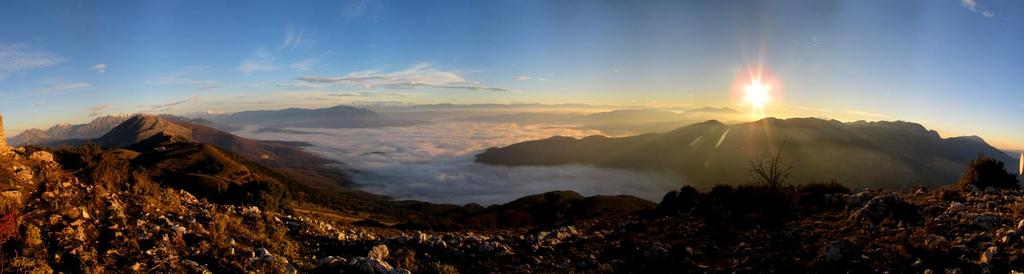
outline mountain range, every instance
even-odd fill
[[[743,120],[742,114],[735,110],[728,108],[718,108],[707,107],[703,108],[674,111],[647,108],[633,109],[619,109],[608,111],[592,113],[550,112],[534,112],[508,113],[488,115],[464,118],[459,120],[505,123],[528,124],[554,124],[571,125],[576,128],[600,130],[606,134],[615,135],[656,132],[664,132],[702,121],[714,119]]]
[[[476,156],[476,161],[487,164],[517,166],[541,166],[571,164],[589,164],[598,166],[657,172],[671,172],[682,176],[687,184],[706,187],[717,184],[739,184],[754,181],[749,171],[750,161],[778,147],[783,147],[782,154],[786,163],[794,167],[792,182],[799,183],[834,180],[850,186],[886,186],[905,187],[915,185],[935,185],[953,183],[960,174],[965,164],[981,153],[1012,165],[1014,159],[975,136],[943,138],[936,132],[925,128],[919,124],[906,122],[844,122],[811,118],[786,119],[766,118],[758,121],[728,125],[714,120],[691,125],[661,134],[646,134],[620,138],[593,136],[580,139],[565,137],[557,137],[520,143],[500,148],[491,148]]]
[[[506,225],[493,223],[488,216],[522,210],[528,206],[522,202],[503,205],[502,209],[481,207],[474,204],[463,206],[436,204],[414,201],[393,201],[386,197],[357,190],[348,178],[346,172],[354,172],[343,163],[325,159],[301,149],[308,144],[295,142],[251,140],[207,126],[188,122],[195,120],[176,116],[136,114],[98,138],[81,141],[65,148],[77,154],[67,167],[82,170],[93,170],[89,176],[102,181],[116,182],[126,180],[124,176],[141,176],[160,184],[186,190],[196,196],[221,203],[240,204],[256,204],[263,208],[276,208],[288,204],[292,208],[304,208],[310,206],[361,215],[374,216],[415,226],[452,226],[451,220],[458,219],[485,226]],[[581,204],[572,209],[575,214],[589,214],[597,212],[611,212],[624,208],[650,207],[650,202],[627,196],[585,198],[575,194],[558,199],[580,200]],[[537,212],[515,213],[524,216],[539,216],[547,213]],[[529,223],[558,221],[538,217]],[[601,207],[605,203],[617,205],[610,208]],[[89,148],[90,144],[98,145],[101,149]],[[437,215],[447,216],[442,220],[437,219]],[[60,158],[70,158],[59,153]]]
[[[208,119],[215,123],[236,126],[291,127],[320,128],[366,128],[411,126],[424,123],[423,121],[388,117],[367,109],[348,106],[340,105],[329,108],[313,109],[292,108],[277,110],[267,110],[245,111],[230,114],[211,116]]]
[[[35,145],[40,145],[52,142],[59,141],[79,139],[90,139],[97,138],[105,134],[118,125],[132,117],[132,114],[118,114],[98,117],[86,124],[66,124],[66,123],[55,125],[45,130],[39,129],[28,129],[9,139],[9,143],[14,146]]]

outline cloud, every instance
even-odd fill
[[[960,2],[963,7],[971,11],[979,13],[985,17],[994,17],[996,14],[992,11],[986,8],[985,6],[978,3],[977,0],[961,0]]]
[[[275,86],[284,88],[305,89],[318,89],[316,90],[324,89],[326,86],[323,84],[312,83],[304,82],[295,82],[293,83],[281,83],[275,84]]]
[[[313,65],[317,62],[317,58],[307,58],[291,64],[290,63],[289,67],[295,70],[302,71],[307,71],[311,69],[312,69],[312,65]]]
[[[343,18],[351,20],[361,18],[366,18],[372,20],[377,20],[380,12],[383,8],[383,4],[381,0],[346,0],[341,15]]]
[[[97,73],[102,74],[106,72],[107,66],[106,64],[97,64],[93,66],[90,69]]]
[[[224,87],[224,85],[219,83],[207,83],[209,84],[205,84],[196,88],[197,90],[201,90],[214,89]]]
[[[101,105],[96,105],[90,108],[89,118],[90,117],[95,117],[103,114],[105,110],[109,109],[112,106],[109,104],[99,104]]]
[[[12,44],[0,44],[0,80],[4,79],[9,75],[13,73],[49,67],[62,63],[65,60],[48,52],[33,49],[26,44],[20,43]]]
[[[546,78],[540,78],[528,76],[518,76],[512,79],[519,81],[528,81],[532,80],[539,81],[545,81],[548,79]]]
[[[273,65],[274,58],[271,54],[262,48],[258,48],[249,56],[242,60],[237,70],[247,75],[250,75],[255,72],[265,72],[277,70],[279,68]]]
[[[186,99],[169,103],[163,104],[153,105],[149,106],[154,110],[160,111],[164,111],[172,109],[183,104],[200,101],[200,97],[194,96]]]
[[[292,49],[300,47],[311,47],[315,45],[314,34],[311,32],[303,30],[299,30],[293,25],[288,25],[285,36],[279,48],[280,49]]]
[[[157,85],[189,85],[194,86],[198,90],[212,89],[224,87],[224,85],[217,81],[193,78],[198,74],[201,74],[207,70],[207,67],[203,66],[190,66],[169,75],[162,76],[145,82],[148,84]]]
[[[474,155],[489,147],[510,145],[517,142],[545,138],[555,135],[581,137],[600,133],[596,131],[549,127],[542,125],[520,125],[512,124],[441,121],[427,125],[407,127],[393,127],[370,129],[306,129],[288,128],[298,133],[259,132],[258,128],[250,128],[238,133],[245,137],[268,140],[303,141],[313,144],[310,150],[323,156],[350,164],[361,172],[353,175],[353,181],[364,190],[403,199],[412,199],[434,202],[463,204],[473,202],[484,204],[503,203],[527,195],[556,190],[572,190],[587,195],[599,195],[628,194],[655,201],[659,199],[669,190],[677,189],[682,180],[678,176],[654,172],[640,172],[580,165],[541,167],[512,167],[484,165],[474,162]]]
[[[384,96],[401,97],[405,97],[407,94],[399,93],[389,93],[367,92],[343,92],[341,93],[335,93],[327,94],[328,96],[339,97],[367,97]]]
[[[890,118],[890,116],[884,114],[874,113],[856,110],[847,110],[846,113],[851,114],[857,115],[864,116],[879,118]]]
[[[34,90],[34,92],[41,93],[51,93],[70,90],[85,88],[90,87],[94,84],[86,82],[79,82],[77,83],[65,83],[55,84],[42,88]]]
[[[299,77],[298,80],[310,83],[351,85],[362,86],[369,89],[376,88],[403,89],[423,88],[446,89],[455,89],[481,91],[518,92],[512,89],[484,86],[477,82],[469,82],[456,72],[438,69],[426,63],[421,63],[402,70],[387,72],[379,70],[369,70],[350,73],[344,76],[330,77]]]

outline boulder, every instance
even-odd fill
[[[511,251],[509,247],[499,242],[490,241],[483,243],[479,245],[477,252],[487,254],[490,253],[507,253]]]
[[[974,223],[984,229],[987,230],[994,228],[1004,223],[1005,219],[994,215],[988,214],[984,214],[974,217]]]
[[[375,259],[371,258],[361,257],[356,257],[350,262],[351,266],[362,273],[385,274],[389,274],[394,268],[387,263],[382,260]]]
[[[989,264],[993,262],[999,254],[999,250],[998,246],[991,246],[983,252],[982,253],[979,259],[979,262],[983,264]]]
[[[369,258],[383,261],[383,260],[387,258],[389,254],[389,251],[386,245],[377,245],[372,248],[369,252],[367,256]]]
[[[915,206],[907,202],[895,194],[887,194],[872,198],[868,201],[860,208],[851,214],[849,218],[851,221],[868,222],[873,224],[877,224],[887,219],[906,222],[916,223],[921,221],[922,217],[919,209]]]
[[[52,153],[45,151],[37,151],[32,153],[29,157],[30,160],[36,161],[44,163],[55,163],[54,155]]]
[[[15,178],[18,182],[25,183],[29,183],[34,177],[33,173],[34,173],[32,169],[26,166],[20,165],[14,165],[10,167],[15,174]]]
[[[947,211],[956,212],[964,210],[966,207],[963,203],[959,202],[952,202],[947,209]]]
[[[20,191],[12,190],[8,190],[10,191],[6,191],[0,192],[0,199],[3,199],[11,202],[14,204],[20,204],[22,201],[22,194]]]
[[[842,263],[856,257],[861,251],[861,247],[852,241],[846,240],[838,240],[830,243],[823,249],[819,259],[828,264]]]

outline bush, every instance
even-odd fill
[[[826,209],[842,209],[846,204],[832,198],[834,194],[849,194],[853,192],[850,189],[842,185],[835,182],[827,183],[814,183],[797,186],[798,194],[798,199],[797,204],[803,209],[808,212],[815,212]]]
[[[18,216],[19,210],[14,204],[4,199],[0,198],[0,245],[2,245],[13,238],[18,235]]]
[[[798,190],[800,193],[804,193],[820,195],[829,194],[848,194],[852,193],[851,189],[845,186],[834,181],[826,183],[812,183],[798,186]]]
[[[678,191],[671,191],[666,193],[658,207],[658,210],[665,213],[681,211],[686,211],[695,206],[698,202],[697,200],[700,194],[696,189],[690,186],[685,186]]]
[[[992,187],[1002,189],[1021,189],[1015,175],[1008,172],[1005,169],[1004,163],[998,160],[979,154],[977,159],[971,161],[966,168],[957,185],[962,189],[968,188],[970,186],[974,186],[981,189]]]

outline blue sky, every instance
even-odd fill
[[[1020,90],[1024,60],[1024,2],[975,0],[909,1],[414,1],[363,0],[286,2],[152,1],[7,1],[0,3],[0,94],[10,99],[0,101],[9,128],[45,127],[56,122],[86,122],[90,116],[126,112],[174,113],[179,114],[293,107],[316,107],[355,102],[396,101],[411,103],[582,103],[668,107],[724,106],[742,108],[737,86],[748,67],[760,67],[775,80],[768,115],[829,117],[845,120],[905,120],[919,122],[949,135],[979,135],[1002,147],[1022,148],[1024,129],[1011,127],[1024,119],[1024,92]]]

